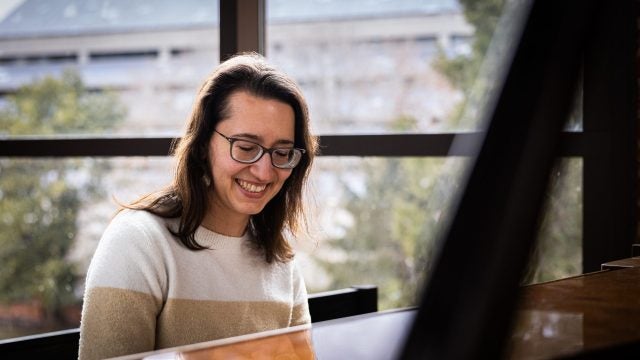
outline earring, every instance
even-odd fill
[[[206,187],[210,187],[211,183],[211,179],[208,174],[204,174],[202,178],[203,182],[204,183]]]

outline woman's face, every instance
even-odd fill
[[[250,215],[259,213],[272,198],[279,192],[292,170],[275,168],[271,163],[271,156],[266,152],[258,161],[252,164],[239,163],[230,157],[230,142],[219,134],[214,132],[209,142],[209,159],[213,182],[212,207],[216,221],[248,221]],[[243,90],[231,94],[228,100],[228,117],[218,124],[216,130],[227,137],[252,141],[267,148],[278,147],[294,147],[294,113],[291,106],[281,101],[256,97]]]

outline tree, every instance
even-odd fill
[[[549,189],[536,247],[531,257],[530,269],[524,280],[525,283],[547,281],[581,273],[582,188],[581,183],[581,162],[575,159],[557,161],[549,179]],[[480,70],[493,37],[498,22],[509,0],[459,0],[464,8],[465,19],[476,29],[470,56],[458,56],[450,59],[442,51],[433,65],[454,84],[465,93],[464,100],[451,115],[449,122],[456,127],[469,127],[474,128],[479,125],[476,118],[463,116],[463,109],[468,109],[474,98],[473,91],[479,88],[485,91],[492,85],[481,83]],[[581,94],[577,94],[574,110],[567,122],[567,127],[577,129],[581,123]],[[491,78],[493,74],[485,75],[485,78]],[[498,45],[506,46],[506,42]]]
[[[547,194],[536,246],[531,256],[529,268],[523,283],[534,283],[553,280],[582,273],[582,253],[581,249],[582,229],[582,186],[581,182],[582,168],[582,162],[577,159],[558,160],[550,176],[549,185],[550,189]]]
[[[353,218],[344,235],[326,242],[331,251],[320,263],[332,280],[331,287],[343,287],[361,283],[371,283],[379,286],[380,308],[392,308],[416,304],[422,282],[436,250],[435,240],[448,213],[449,206],[458,186],[465,161],[461,159],[404,158],[400,159],[366,159],[359,170],[364,181],[364,192],[350,191],[348,183],[342,186],[347,190],[343,205]],[[449,58],[442,51],[432,65],[447,77],[453,85],[463,91],[465,98],[451,113],[448,121],[453,128],[475,125],[463,121],[462,110],[465,109],[486,51],[504,4],[504,0],[462,0],[465,17],[476,30],[470,55]],[[391,122],[390,128],[395,131],[407,131],[415,129],[415,119],[400,116]],[[357,171],[349,168],[348,172]]]
[[[464,10],[465,19],[475,30],[470,54],[460,55],[449,57],[444,51],[440,51],[438,55],[432,64],[435,68],[449,79],[453,85],[464,93],[464,100],[459,103],[452,113],[448,121],[452,128],[477,128],[480,124],[475,116],[467,117],[463,116],[463,111],[469,106],[469,102],[478,96],[474,96],[473,91],[480,92],[482,97],[492,85],[480,82],[478,76],[486,59],[487,51],[494,36],[494,31],[498,24],[507,0],[459,0]],[[485,74],[489,81],[493,81],[493,74]],[[498,44],[503,46],[507,44]]]
[[[337,288],[365,283],[378,285],[381,309],[415,305],[425,275],[436,251],[436,239],[450,212],[449,208],[460,184],[462,171],[467,163],[461,159],[408,158],[394,159],[364,159],[359,168],[352,167],[342,172],[341,177],[364,179],[361,189],[354,189],[345,181],[344,207],[352,216],[342,235],[327,241],[328,252],[320,263],[331,279],[331,288]],[[549,182],[553,188],[549,193],[538,247],[532,257],[529,275],[525,282],[550,280],[579,272],[581,208],[566,204],[581,204],[580,161],[572,160],[558,163]],[[463,116],[463,109],[468,109],[478,87],[486,91],[492,84],[476,84],[486,52],[505,4],[505,0],[461,0],[467,21],[476,29],[471,54],[449,58],[443,53],[434,61],[434,66],[465,94],[464,100],[450,114],[448,121],[453,128],[478,127],[477,118]],[[391,128],[396,131],[407,131],[415,128],[415,119],[401,116],[392,122]],[[579,122],[575,113],[572,117],[572,123]],[[486,211],[491,211],[489,203]]]
[[[451,167],[460,165],[444,159],[423,158],[381,159],[365,159],[357,171],[366,174],[366,192],[347,190],[344,200],[346,209],[352,216],[352,222],[343,235],[326,242],[333,252],[333,256],[319,262],[332,279],[331,288],[347,287],[356,284],[374,284],[379,287],[379,308],[386,309],[415,305],[424,279],[434,255],[436,234],[444,222],[448,204],[457,184],[457,177]]]
[[[352,218],[342,235],[328,240],[322,247],[328,248],[324,257],[318,261],[331,279],[330,288],[340,288],[360,284],[376,284],[379,289],[379,305],[381,309],[404,307],[416,304],[423,281],[435,252],[435,240],[441,225],[446,221],[447,208],[458,184],[460,167],[464,159],[426,158],[369,158],[360,162],[358,167],[350,166],[337,175],[343,180],[344,195],[342,199],[345,208]],[[397,131],[406,131],[415,126],[415,119],[400,115],[390,126]],[[354,178],[364,179],[364,185],[361,190],[351,184]]]
[[[77,228],[76,219],[81,203],[97,195],[100,189],[100,174],[107,170],[104,164],[90,159],[69,159],[65,160],[41,159],[0,159],[0,238],[0,304],[35,301],[41,304],[50,320],[55,321],[61,307],[78,301],[73,293],[76,276],[74,266],[66,258],[73,243]],[[14,94],[8,96],[0,112],[0,128],[5,135],[51,135],[74,133],[100,132],[113,127],[123,120],[126,112],[111,92],[87,92],[78,74],[72,71],[65,71],[60,78],[47,77],[22,87]]]

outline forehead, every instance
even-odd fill
[[[257,96],[245,91],[237,91],[230,95],[227,102],[227,116],[219,123],[219,128],[236,133],[248,133],[269,139],[288,139],[293,140],[294,132],[295,118],[293,108],[288,104],[279,100]]]

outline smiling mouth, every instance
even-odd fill
[[[265,190],[267,186],[267,184],[260,185],[256,185],[240,179],[236,179],[236,181],[240,187],[246,191],[253,193],[257,193],[261,192]]]

